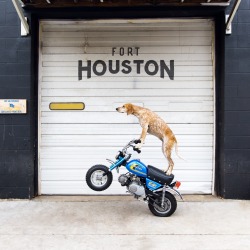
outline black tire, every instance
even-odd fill
[[[86,181],[88,186],[93,190],[98,191],[102,191],[108,188],[111,184],[113,179],[113,175],[112,174],[109,170],[109,168],[103,165],[95,165],[88,170],[86,174]],[[104,173],[108,173],[107,174],[103,176]]]
[[[161,206],[161,202],[162,198],[161,199],[162,193],[163,192],[159,192],[160,197],[155,199],[155,200],[150,199],[149,203],[148,204],[149,210],[155,215],[161,217],[168,217],[172,215],[175,211],[177,207],[177,202],[175,198],[171,193],[167,192],[165,194],[164,205],[163,209]]]

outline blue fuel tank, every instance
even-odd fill
[[[140,177],[147,177],[148,170],[146,166],[147,165],[145,165],[138,159],[134,159],[130,161],[129,161],[126,165],[127,170],[132,173]]]

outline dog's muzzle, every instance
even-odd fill
[[[118,113],[123,113],[124,112],[121,107],[116,108],[116,111],[120,112]]]

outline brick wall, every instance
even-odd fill
[[[28,114],[15,114],[17,115],[0,114],[0,198],[28,198],[33,196],[34,168],[34,163],[33,142],[31,142],[32,134],[31,123],[32,125],[31,112],[32,110],[30,106],[31,101],[31,37],[20,37],[20,21],[12,4],[12,0],[0,0],[0,99],[27,99],[28,103]]]
[[[250,0],[242,0],[238,11],[233,22],[232,31],[232,35],[226,36],[225,41],[225,110],[224,153],[224,165],[223,169],[224,173],[222,177],[224,182],[221,195],[226,198],[246,199],[250,199]]]

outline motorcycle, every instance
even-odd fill
[[[139,153],[141,152],[136,146],[136,144],[140,143],[140,140],[132,140],[121,150],[117,154],[114,161],[107,159],[111,164],[109,168],[104,165],[94,165],[86,172],[86,181],[88,186],[93,190],[98,191],[102,191],[108,188],[111,184],[113,179],[112,170],[117,169],[118,174],[120,166],[123,166],[129,171],[125,174],[121,174],[118,178],[119,183],[123,186],[127,188],[127,192],[131,193],[136,199],[144,201],[148,204],[149,209],[155,216],[166,217],[171,216],[175,211],[177,207],[177,202],[175,197],[173,194],[177,195],[183,200],[182,195],[176,190],[182,184],[178,181],[173,182],[174,174],[166,175],[164,171],[150,165],[147,166],[138,159],[134,159],[130,160],[132,154],[127,152],[128,149],[132,147],[133,150]]]

